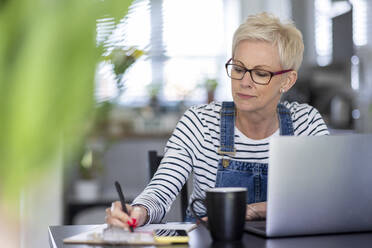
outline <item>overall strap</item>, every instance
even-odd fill
[[[220,127],[221,131],[220,132],[220,147],[218,151],[219,154],[228,154],[233,155],[235,154],[234,141],[235,118],[235,109],[234,102],[223,102],[222,105],[221,112]]]
[[[293,124],[290,111],[287,107],[280,103],[277,106],[277,111],[279,119],[280,133],[280,135],[285,136],[292,136],[294,135],[294,131]]]

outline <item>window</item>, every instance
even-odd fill
[[[123,105],[146,105],[149,100],[149,88],[151,84],[161,85],[161,90],[158,96],[160,101],[167,102],[186,100],[195,103],[205,102],[206,96],[206,91],[198,86],[207,78],[215,78],[221,83],[215,97],[225,99],[231,96],[229,82],[224,70],[224,64],[230,55],[230,48],[227,52],[225,48],[231,44],[232,32],[238,25],[239,16],[232,13],[238,13],[239,1],[207,0],[200,1],[196,0],[142,0],[134,2],[127,16],[116,26],[109,43],[105,45],[108,52],[115,46],[121,45],[130,46],[136,46],[149,52],[147,58],[140,59],[126,72],[123,79],[124,85],[124,90],[119,100]],[[106,63],[101,63],[97,71],[97,99],[102,100],[113,99],[118,93],[111,65]],[[97,23],[97,42],[99,42],[99,37],[105,34],[104,30],[111,27],[109,19],[103,19]],[[235,12],[230,10],[235,8]]]
[[[146,50],[150,43],[151,26],[150,25],[150,0],[137,0],[132,3],[125,18],[122,19],[118,25],[114,26],[111,18],[103,18],[97,21],[97,43],[102,42],[104,36],[110,34],[110,36],[107,42],[104,46],[106,49],[105,55],[108,55],[115,47],[120,46],[128,47],[133,46],[137,47],[139,49]],[[123,91],[126,94],[121,94],[120,99],[117,99],[120,103],[124,97],[131,98],[127,100],[133,101],[133,98],[143,98],[143,85],[145,85],[151,81],[151,70],[150,61],[142,58],[140,58],[134,65],[127,70],[124,76],[121,80],[124,86]],[[96,98],[98,102],[107,100],[111,100],[118,96],[119,92],[111,63],[102,62],[97,68],[96,81]]]
[[[362,46],[367,44],[367,4],[366,0],[351,0],[351,1],[353,8],[353,40],[355,45],[358,46]]]
[[[325,0],[314,0],[315,14],[315,42],[318,65],[323,66],[329,65],[332,61],[332,51],[333,47],[332,40],[332,18],[349,11],[352,6],[353,21],[353,42],[355,46],[362,46],[367,44],[367,5],[366,0],[337,1]]]
[[[332,33],[331,10],[331,0],[314,0],[315,14],[315,45],[317,56],[317,63],[321,66],[325,66],[331,63],[332,59]]]

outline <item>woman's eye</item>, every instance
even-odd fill
[[[244,69],[240,67],[236,66],[235,67],[234,65],[233,70],[238,73],[243,73],[244,71]]]
[[[256,76],[263,77],[270,77],[270,73],[266,71],[256,70],[253,71]]]

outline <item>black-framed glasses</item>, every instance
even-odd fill
[[[266,85],[270,83],[271,79],[273,76],[282,74],[287,72],[292,71],[292,69],[284,70],[276,72],[273,72],[261,69],[249,69],[244,66],[240,61],[235,61],[231,58],[232,59],[229,59],[225,65],[226,70],[229,77],[236,80],[242,80],[246,72],[249,72],[251,78],[254,83],[262,85]],[[241,64],[236,64],[239,63]]]

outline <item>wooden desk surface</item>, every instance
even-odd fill
[[[203,227],[198,227],[198,228],[189,233],[190,239],[189,246],[174,246],[180,248],[180,247],[203,248],[207,247],[214,248],[236,248],[245,247],[286,248],[296,247],[311,248],[327,248],[360,247],[372,247],[372,232],[365,233],[347,234],[312,236],[287,238],[267,239],[251,234],[245,233],[241,242],[233,243],[213,243],[208,231],[208,230]],[[89,248],[94,247],[87,245],[71,245],[63,244],[63,239],[70,236],[89,230],[97,226],[95,225],[72,225],[68,226],[49,226],[49,243],[51,248],[59,248],[63,247],[70,248]],[[115,246],[115,248],[124,247],[141,247],[139,246]],[[99,247],[114,247],[112,246],[93,246],[96,248]]]

